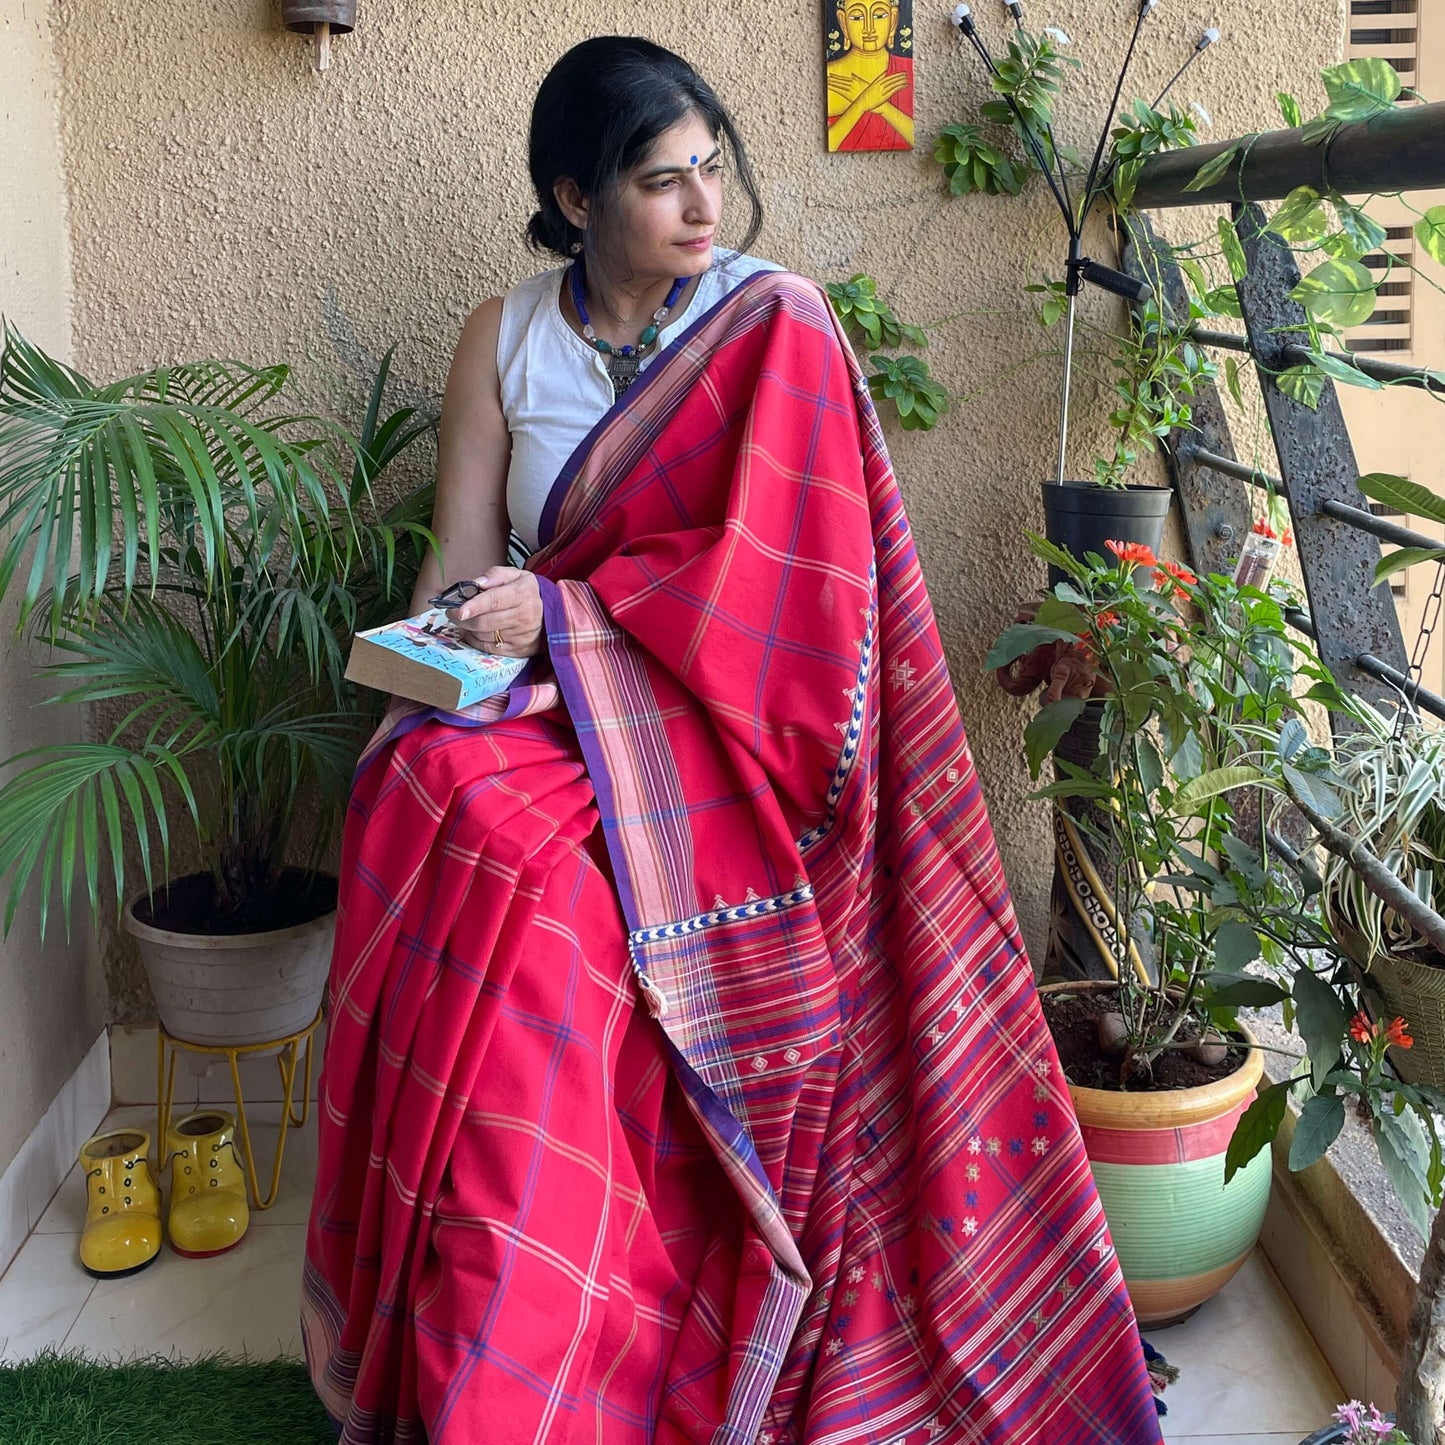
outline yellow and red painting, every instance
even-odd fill
[[[834,152],[904,150],[912,149],[914,132],[912,0],[825,0],[824,22],[827,82],[828,148]]]

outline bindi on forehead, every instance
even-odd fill
[[[704,165],[710,164],[721,156],[720,148],[715,147],[710,155],[703,157],[693,154],[689,156],[687,164],[663,162],[649,168],[639,176],[642,181],[667,175],[681,174],[697,168],[700,161]]]

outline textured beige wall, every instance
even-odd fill
[[[0,314],[38,343],[64,357],[71,351],[69,266],[57,110],[59,82],[46,7],[37,0],[0,0]],[[88,974],[84,924],[74,945],[66,945],[62,928],[52,928],[46,946],[39,945],[36,907],[22,908],[9,938],[0,944],[0,1160],[0,1171],[8,1164],[97,1035],[103,1021],[100,1000]],[[0,608],[0,757],[7,757],[78,726],[78,721],[31,711],[40,694],[31,677],[36,655],[14,637],[14,608]]]
[[[519,240],[532,206],[525,175],[525,132],[531,97],[547,67],[571,42],[604,30],[647,34],[690,57],[736,114],[762,182],[770,222],[756,250],[822,280],[869,270],[908,320],[954,319],[941,329],[932,362],[947,386],[972,397],[930,435],[894,435],[894,456],[1029,940],[1041,947],[1049,865],[1044,809],[1028,802],[1018,742],[1027,707],[1001,695],[979,671],[987,643],[1042,574],[1021,556],[1020,529],[1040,525],[1036,486],[1050,466],[1057,359],[1037,363],[986,392],[1015,357],[1045,345],[1016,286],[1024,270],[1060,249],[1042,200],[948,199],[930,151],[938,129],[983,97],[977,68],[966,63],[942,0],[919,1],[915,16],[920,146],[913,155],[828,156],[822,140],[817,5],[746,0],[728,7],[670,0],[616,5],[363,1],[358,31],[333,43],[334,68],[316,75],[304,42],[279,30],[277,6],[256,0],[88,6],[68,0],[56,10],[65,84],[64,130],[73,213],[78,360],[100,374],[174,357],[216,353],[296,363],[314,402],[354,417],[368,362],[395,340],[403,391],[438,395],[461,320],[480,299],[541,268]],[[1292,0],[1286,8],[1167,0],[1150,24],[1138,65],[1139,89],[1152,95],[1211,20],[1227,34],[1183,95],[1206,103],[1219,134],[1271,123],[1275,90],[1293,88],[1339,50],[1340,0]],[[1062,134],[1083,141],[1107,100],[1106,71],[1123,51],[1125,0],[1068,0],[1034,21],[1063,25],[1087,67],[1061,104]],[[1082,398],[1074,466],[1085,471],[1104,411]],[[124,968],[111,979],[123,1013],[144,1004]],[[984,24],[1002,35],[1001,14],[985,3]]]

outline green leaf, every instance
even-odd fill
[[[1078,607],[1055,596],[1048,596],[1041,602],[1033,620],[1034,625],[1059,629],[1072,635],[1076,635],[1089,631],[1090,617]]]
[[[1289,1168],[1293,1171],[1304,1170],[1323,1156],[1340,1132],[1345,1118],[1344,1100],[1340,1094],[1317,1094],[1307,1100],[1295,1127],[1289,1155]]]
[[[1187,255],[1179,254],[1175,259],[1182,272],[1187,276],[1193,287],[1195,292],[1201,294],[1209,290],[1209,280],[1201,264],[1195,259]]]
[[[1086,564],[1075,558],[1064,548],[1048,540],[1040,534],[1026,531],[1025,536],[1031,550],[1035,556],[1056,567],[1066,575],[1081,581],[1087,576],[1088,569]]]
[[[1117,789],[1107,782],[1080,778],[1063,780],[1035,790],[1027,796],[1032,800],[1067,798],[1084,798],[1109,799],[1117,796]]]
[[[1190,182],[1183,187],[1184,191],[1191,192],[1205,189],[1217,183],[1225,176],[1240,150],[1236,143],[1226,148],[1201,167]]]
[[[1165,777],[1164,765],[1157,748],[1151,738],[1146,735],[1139,735],[1136,740],[1136,750],[1140,784],[1146,798],[1152,798],[1162,785]]]
[[[1143,157],[1135,157],[1125,160],[1121,160],[1116,167],[1113,182],[1113,189],[1116,203],[1120,209],[1128,209],[1135,193],[1138,178],[1144,163]]]
[[[1318,146],[1330,139],[1341,127],[1341,122],[1328,115],[1323,115],[1312,120],[1305,124],[1301,131],[1300,141],[1307,146]]]
[[[1239,974],[1260,956],[1260,945],[1258,936],[1254,928],[1242,921],[1227,921],[1219,927],[1214,936],[1214,964],[1217,971],[1229,974]]]
[[[1275,383],[1279,391],[1291,399],[1313,410],[1317,408],[1323,392],[1324,380],[1318,369],[1312,365],[1295,365],[1275,376]]]
[[[985,659],[985,669],[992,670],[1005,665],[1031,652],[1037,647],[1059,642],[1075,643],[1079,640],[1076,634],[1058,629],[1030,624],[1013,624],[1002,633]]]
[[[1291,762],[1308,740],[1307,728],[1300,718],[1289,718],[1282,727],[1276,742],[1276,751],[1283,762]]]
[[[1298,1030],[1309,1055],[1314,1086],[1317,1090],[1339,1060],[1350,1014],[1334,987],[1305,966],[1295,973],[1292,990]]]
[[[1381,557],[1376,565],[1373,584],[1378,585],[1396,573],[1417,565],[1445,560],[1445,548],[1400,547]]]
[[[1293,243],[1311,243],[1321,238],[1328,229],[1329,222],[1318,191],[1308,186],[1300,186],[1289,193],[1269,221],[1268,230]]]
[[[1331,201],[1344,232],[1359,256],[1375,251],[1387,238],[1386,229],[1361,209],[1339,196],[1332,196]]]
[[[1429,1188],[1427,1172],[1428,1162],[1420,1156],[1416,1140],[1399,1121],[1387,1114],[1377,1113],[1372,1120],[1372,1133],[1383,1165],[1394,1189],[1407,1213],[1422,1235],[1428,1237],[1430,1228],[1428,1212]]]
[[[1286,1111],[1290,1081],[1286,1080],[1270,1085],[1258,1095],[1241,1116],[1227,1147],[1225,1165],[1225,1185],[1229,1183],[1235,1173],[1252,1159],[1274,1139]]]
[[[1282,91],[1277,93],[1276,97],[1282,117],[1287,127],[1295,128],[1301,125],[1303,120],[1302,112],[1298,103],[1292,95]]]
[[[1288,995],[1280,985],[1268,979],[1251,976],[1236,977],[1226,974],[1210,974],[1205,977],[1209,987],[1208,1004],[1211,1008],[1269,1007],[1282,1001]]]
[[[1179,782],[1188,782],[1199,777],[1203,771],[1204,763],[1203,748],[1197,736],[1191,732],[1185,734],[1170,759],[1170,764],[1176,778]]]
[[[1426,252],[1436,261],[1445,264],[1445,204],[1428,208],[1414,227],[1414,236]]]
[[[1178,790],[1175,796],[1176,806],[1185,811],[1197,811],[1200,806],[1216,796],[1239,787],[1251,785],[1265,780],[1266,775],[1257,768],[1247,765],[1237,764],[1214,769],[1197,776]]]
[[[1325,68],[1321,74],[1329,99],[1326,115],[1338,121],[1354,121],[1366,119],[1392,108],[1402,89],[1400,74],[1382,57],[1368,57]]]
[[[1380,472],[1361,475],[1357,480],[1358,489],[1367,497],[1414,517],[1423,518],[1445,524],[1445,498],[1419,483],[1412,482],[1401,476]]]
[[[1363,323],[1376,307],[1375,281],[1368,269],[1358,262],[1341,259],[1329,259],[1317,266],[1290,291],[1290,297],[1301,303],[1315,321],[1335,327],[1351,327]]]
[[[1325,236],[1318,244],[1318,249],[1323,256],[1357,261],[1361,259],[1364,253],[1358,248],[1345,231],[1341,230]]]
[[[1229,268],[1232,279],[1237,282],[1245,278],[1248,272],[1247,259],[1235,228],[1231,220],[1226,217],[1218,217],[1217,222],[1217,232],[1224,257]]]
[[[1360,387],[1369,390],[1383,390],[1382,383],[1366,374],[1355,365],[1341,357],[1309,348],[1311,363],[1331,379],[1341,383]]]
[[[1269,878],[1252,847],[1236,836],[1227,833],[1222,836],[1220,842],[1234,870],[1240,874],[1252,888],[1262,888]],[[1259,946],[1257,939],[1251,945],[1256,951],[1244,962],[1249,962],[1258,956]],[[1250,928],[1252,936],[1254,930]]]
[[[1327,784],[1313,775],[1302,771],[1286,763],[1282,769],[1284,778],[1290,790],[1304,800],[1314,811],[1327,819],[1337,819],[1343,815],[1344,807],[1338,794]]]
[[[1237,358],[1231,356],[1226,358],[1224,370],[1227,390],[1237,406],[1241,408],[1245,406],[1240,380],[1240,368]]]
[[[1204,305],[1212,312],[1237,319],[1242,318],[1242,309],[1236,288],[1233,284],[1208,289],[1201,298]]]
[[[1076,720],[1086,705],[1086,700],[1081,698],[1064,698],[1043,707],[1025,729],[1024,738],[1025,751],[1032,778],[1038,778],[1043,763]]]

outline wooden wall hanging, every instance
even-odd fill
[[[912,0],[824,0],[824,33],[829,151],[880,151],[913,149],[914,125]]]

